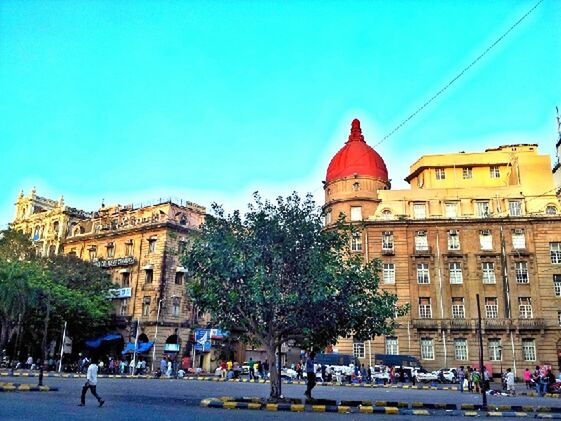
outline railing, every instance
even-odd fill
[[[415,248],[415,255],[428,255],[432,254],[432,251],[430,246],[426,246],[428,247],[419,248]]]
[[[536,318],[532,319],[515,319],[515,327],[519,329],[530,330],[536,329],[537,330],[542,329],[546,327],[546,323],[544,319],[540,318]]]
[[[544,318],[535,318],[533,319],[482,319],[482,329],[487,330],[505,330],[509,329],[528,330],[540,330],[548,327]],[[477,329],[478,325],[477,319],[426,319],[412,319],[412,327],[420,329],[438,329],[461,330],[473,330]]]
[[[414,319],[412,320],[412,324],[414,328],[423,329],[438,329],[440,326],[440,320],[436,319],[432,319],[424,318],[422,319]]]
[[[382,255],[385,256],[393,256],[395,254],[395,250],[392,248],[383,248],[382,251]]]

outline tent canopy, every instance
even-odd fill
[[[117,333],[109,333],[104,335],[97,338],[85,340],[85,344],[88,348],[95,349],[99,348],[102,344],[102,343],[106,341],[110,341],[122,339],[121,335]]]
[[[153,341],[148,341],[150,342],[138,342],[136,349],[135,348],[135,343],[133,342],[129,342],[125,347],[122,352],[122,354],[133,353],[135,352],[141,354],[146,352],[151,349],[154,343]]]

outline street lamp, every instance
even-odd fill
[[[153,373],[154,369],[154,364],[156,356],[156,345],[158,330],[160,313],[161,311],[162,302],[163,302],[168,298],[164,297],[163,297],[159,300],[158,305],[157,316],[155,333],[154,338],[153,352],[151,366],[151,370]],[[169,298],[176,298],[175,294],[173,296]]]

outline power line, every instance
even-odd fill
[[[537,8],[544,0],[539,0],[536,4],[517,21],[505,32],[489,46],[476,58],[468,65],[464,68],[442,88],[438,91],[429,99],[401,122],[390,132],[382,138],[379,142],[374,145],[374,147],[378,146],[394,134],[406,124],[443,93],[491,50],[500,42],[517,26]]]

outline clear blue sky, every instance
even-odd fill
[[[206,205],[215,200],[233,209],[250,200],[250,192],[260,190],[265,196],[312,191],[321,199],[321,184],[330,158],[345,143],[352,118],[360,118],[367,141],[372,145],[460,71],[534,5],[536,1],[487,0],[449,1],[117,1],[0,1],[0,225],[13,218],[13,203],[19,191],[37,186],[39,195],[56,198],[64,194],[67,204],[91,211],[102,202],[123,204],[172,195]],[[376,148],[387,163],[394,187],[403,187],[409,166],[422,154],[487,148],[513,142],[538,142],[542,153],[553,154],[556,139],[555,106],[561,104],[561,1],[546,0],[517,28],[449,90],[385,143]]]

